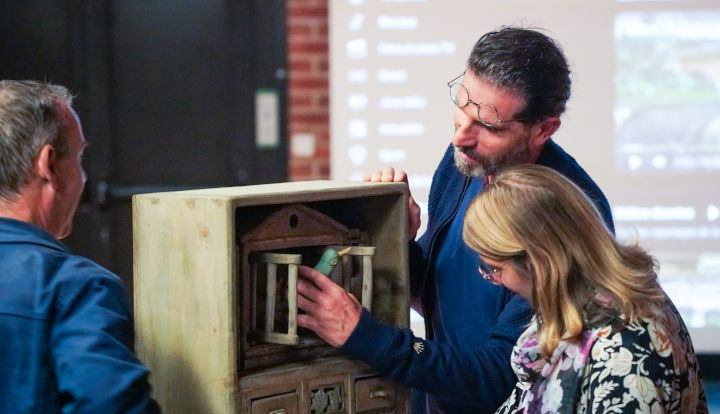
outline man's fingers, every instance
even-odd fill
[[[302,279],[298,279],[297,284],[297,288],[298,294],[301,294],[309,299],[314,300],[319,294],[319,290],[313,283],[309,283]]]
[[[299,266],[299,272],[302,278],[298,279],[297,290],[297,307],[305,312],[297,315],[297,322],[299,326],[312,330],[321,338],[331,345],[338,347],[345,343],[359,321],[362,306],[355,297],[347,293],[330,279],[321,273],[306,266]]]
[[[403,170],[399,170],[394,173],[393,180],[395,182],[403,182],[408,183],[407,173]]]
[[[298,326],[315,331],[318,329],[318,325],[314,318],[311,316],[303,314],[298,314],[296,318],[296,319]]]
[[[393,167],[392,167],[387,166],[382,168],[381,175],[381,181],[384,182],[392,182],[394,181],[395,171]]]
[[[313,301],[304,296],[299,294],[297,297],[297,304],[298,308],[311,315],[315,313],[318,307],[318,305]]]
[[[331,289],[335,286],[337,286],[331,279],[318,271],[312,268],[302,265],[298,266],[300,275],[313,283],[318,289],[323,290]]]
[[[419,228],[421,224],[421,209],[420,207],[411,196],[408,199],[408,236],[409,240],[414,240],[417,234]]]
[[[406,181],[406,174],[402,171],[396,172],[393,167],[386,166],[381,170],[372,172],[371,174],[364,177],[364,181],[375,182],[401,182]]]
[[[365,181],[376,182],[381,182],[382,180],[382,171],[373,171],[369,176],[365,177]]]

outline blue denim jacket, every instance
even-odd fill
[[[120,278],[90,260],[74,255],[61,243],[47,232],[30,224],[0,217],[0,413],[147,413],[160,412],[157,404],[149,398],[148,371],[135,356],[133,350],[133,322],[125,291]]]

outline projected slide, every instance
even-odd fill
[[[332,103],[332,178],[346,180],[361,180],[364,175],[385,165],[394,165],[409,172],[413,194],[417,194],[421,207],[425,208],[433,170],[439,160],[452,132],[451,118],[452,110],[445,84],[448,79],[434,77],[434,84],[428,84],[433,69],[446,64],[450,69],[448,75],[463,72],[463,59],[451,34],[435,32],[437,22],[427,18],[428,9],[438,6],[432,2],[413,0],[344,0],[333,3],[331,21]]]
[[[572,68],[572,94],[562,124],[553,139],[573,155],[603,189],[612,205],[618,237],[625,241],[636,240],[659,260],[661,283],[681,311],[700,352],[720,352],[720,248],[720,4],[715,0],[658,1],[608,0],[586,2],[514,0],[510,2],[415,0],[333,0],[330,17],[331,119],[331,179],[360,181],[363,176],[388,164],[408,172],[412,194],[425,210],[433,173],[453,134],[453,108],[446,83],[463,72],[468,53],[479,36],[504,24],[540,27],[561,44]]]
[[[720,171],[720,12],[676,12],[631,12],[619,14],[615,19],[616,99],[614,118],[616,127],[616,161],[618,168],[626,172],[663,173],[706,171]]]
[[[720,327],[720,239],[720,183],[716,179],[708,188],[698,184],[704,177],[720,175],[720,55],[720,11],[658,11],[654,12],[627,12],[616,15],[614,27],[616,68],[615,75],[615,166],[623,175],[649,177],[655,184],[648,187],[637,187],[635,196],[623,199],[624,205],[614,205],[614,213],[619,225],[618,234],[628,238],[635,237],[652,245],[661,259],[661,279],[690,327]],[[662,185],[669,177],[682,177],[685,184],[680,188]]]

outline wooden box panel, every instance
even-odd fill
[[[133,198],[134,277],[136,333],[136,351],[152,372],[153,395],[168,413],[252,413],[252,401],[267,396],[295,393],[298,397],[298,413],[308,414],[309,402],[303,389],[329,362],[312,362],[323,355],[309,351],[292,361],[281,360],[279,365],[251,370],[241,370],[249,326],[248,313],[241,310],[249,302],[242,288],[239,238],[271,212],[290,204],[299,203],[321,212],[352,228],[362,228],[377,249],[373,261],[373,294],[372,313],[381,320],[405,328],[409,323],[409,288],[407,263],[407,187],[400,183],[344,183],[328,181],[316,181],[135,195]],[[350,386],[358,372],[357,363],[334,357],[345,362],[341,372]],[[398,413],[410,412],[408,395],[404,392],[398,395]],[[348,392],[347,413],[355,412],[354,385]],[[259,383],[249,380],[257,376],[271,378]],[[299,366],[303,375],[286,376]],[[282,390],[272,384],[286,384]]]

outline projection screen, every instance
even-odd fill
[[[572,68],[573,95],[554,139],[579,161],[606,193],[613,209],[619,239],[636,240],[659,260],[661,282],[690,327],[697,352],[720,352],[720,127],[720,5],[714,0],[662,1],[557,0],[547,1],[333,0],[330,5],[331,178],[341,180],[357,180],[386,164],[408,171],[411,191],[423,208],[423,222],[433,172],[453,133],[452,107],[446,83],[463,72],[468,53],[479,35],[505,24],[542,28],[562,45]]]

